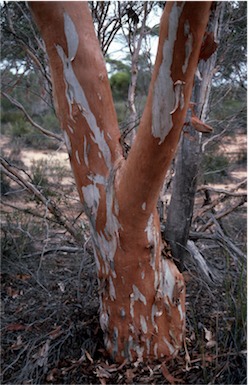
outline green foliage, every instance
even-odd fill
[[[223,28],[219,45],[218,44],[217,59],[217,65],[218,71],[215,76],[215,80],[220,79],[223,83],[223,79],[239,83],[245,83],[247,79],[246,69],[247,63],[247,59],[246,55],[247,49],[247,1],[227,1],[225,4],[225,10],[223,24]]]
[[[27,60],[27,54],[25,48],[26,45],[33,53],[35,52],[41,62],[44,62],[44,53],[39,48],[39,44],[37,38],[38,33],[37,28],[32,19],[31,14],[27,5],[25,2],[5,2],[1,7],[0,19],[1,25],[1,60],[5,61],[15,69],[16,69],[16,63],[27,65],[32,67],[32,63]]]
[[[130,82],[130,74],[126,72],[116,72],[118,73],[113,74],[110,79],[110,83],[114,99],[119,100],[127,100],[129,84]]]
[[[54,133],[60,133],[60,124],[56,116],[53,112],[40,116],[40,124],[48,130],[52,131]]]
[[[213,183],[219,181],[223,177],[227,176],[227,171],[229,163],[229,161],[227,157],[223,154],[220,154],[208,153],[203,156],[202,162],[203,176],[205,182],[208,183]]]
[[[19,146],[24,146],[31,147],[34,149],[57,149],[58,145],[57,141],[51,138],[46,136],[40,132],[35,128],[24,118],[22,112],[21,114],[17,111],[12,112],[6,112],[4,118],[9,122],[2,125],[2,133],[9,136],[13,139],[13,143],[18,143]],[[48,122],[46,127],[52,131],[58,131],[57,120],[53,115],[48,114],[44,117],[44,121]]]
[[[20,119],[15,120],[11,126],[11,135],[13,138],[18,137],[24,137],[29,135],[33,130],[31,125],[22,117],[18,118]]]
[[[10,181],[6,176],[2,170],[0,168],[0,194],[3,195],[4,195],[10,191]]]
[[[60,164],[59,160],[54,160],[40,159],[32,162],[31,169],[31,176],[32,182],[35,186],[39,188],[45,196],[52,196],[57,195],[58,186],[60,185],[63,179],[68,173],[66,167]]]
[[[231,268],[230,263],[231,263],[229,255],[227,253],[227,272],[225,282],[226,301],[225,304],[227,311],[229,311],[230,315],[226,322],[227,322],[227,330],[229,331],[228,335],[226,339],[226,344],[229,346],[234,345],[238,352],[246,348],[247,328],[247,291],[246,272],[245,265],[242,266],[238,275],[234,277],[230,272]]]
[[[17,257],[21,257],[23,254],[32,252],[34,246],[32,236],[33,235],[41,234],[40,225],[39,227],[34,225],[34,221],[30,221],[30,217],[14,209],[12,212],[5,215],[5,220],[3,225],[1,228],[2,235],[1,248],[2,256],[10,258]]]
[[[119,124],[123,122],[127,117],[127,106],[125,102],[123,101],[115,101],[115,109],[116,111]]]
[[[108,54],[105,59],[107,64],[109,64],[110,68],[110,73],[120,72],[124,72],[129,73],[130,71],[130,66],[129,62],[127,65],[124,61],[121,60],[111,59]]]
[[[31,173],[32,183],[43,191],[46,196],[49,189],[49,180],[48,175],[49,171],[47,161],[43,159],[42,159],[38,161],[33,161],[31,167]]]
[[[209,118],[212,120],[217,120],[218,122],[222,122],[226,119],[230,120],[230,116],[233,120],[235,118],[234,124],[236,129],[233,133],[237,133],[237,128],[241,128],[246,132],[247,102],[247,98],[246,89],[235,84],[230,83],[217,86],[214,83],[212,86],[210,98],[210,109]]]

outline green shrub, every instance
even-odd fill
[[[211,153],[204,155],[202,161],[203,177],[205,182],[208,183],[212,183],[220,181],[220,179],[226,176],[227,176],[227,171],[229,163],[229,162],[228,158],[224,155],[223,154],[219,154],[215,155]]]
[[[66,167],[60,164],[59,160],[54,160],[40,159],[40,160],[32,162],[31,169],[31,173],[32,183],[40,189],[45,196],[53,196],[57,195],[57,186],[61,183],[63,179],[68,173]]]
[[[110,79],[110,83],[113,94],[114,99],[117,100],[127,100],[129,84],[130,80],[130,74],[126,72],[118,72],[114,74],[113,74]]]
[[[32,127],[30,123],[29,123],[22,117],[20,117],[12,123],[11,128],[11,136],[14,137],[21,137],[26,135],[32,131]]]
[[[46,129],[53,132],[60,133],[60,124],[55,114],[51,113],[47,113],[49,114],[42,115],[40,118],[40,124]]]
[[[1,114],[1,122],[2,124],[13,123],[23,118],[23,113],[21,111],[15,110],[6,110],[8,111],[3,110]]]
[[[10,191],[10,182],[8,178],[0,168],[0,193],[1,195],[5,195],[6,193]]]
[[[49,186],[48,171],[48,167],[47,160],[42,159],[38,161],[33,161],[31,167],[31,173],[32,183],[36,186],[46,191],[47,190]]]
[[[20,117],[12,123],[8,123],[8,128],[9,129],[5,128],[5,133],[10,135],[15,141],[17,138],[21,140],[22,144],[23,145],[37,149],[58,149],[58,142],[54,139],[50,138],[43,134],[37,129],[35,128],[28,122],[22,117]]]
[[[121,101],[117,102],[115,102],[115,109],[116,111],[119,124],[123,122],[126,119],[127,115],[127,107],[125,103]]]

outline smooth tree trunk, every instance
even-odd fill
[[[137,30],[137,23],[133,32],[130,27],[128,34],[132,37],[128,39],[129,41],[129,47],[131,58],[131,78],[128,91],[128,103],[129,111],[128,126],[127,130],[129,134],[127,136],[127,141],[129,145],[132,145],[136,135],[135,128],[137,121],[138,115],[137,117],[137,112],[135,104],[135,96],[137,85],[138,75],[139,69],[138,71],[138,66],[139,56],[143,39],[145,38],[145,33],[146,33],[145,29],[148,13],[147,6],[148,8],[148,3],[144,1],[143,6],[143,14],[144,12],[142,23],[139,32]]]
[[[175,174],[172,187],[172,192],[165,225],[164,237],[169,243],[171,247],[173,256],[178,262],[178,264],[182,269],[184,260],[187,257],[188,249],[187,245],[192,218],[200,164],[202,155],[202,136],[204,131],[207,132],[203,124],[202,132],[197,131],[191,121],[193,111],[189,110],[181,137],[179,149],[176,160]],[[207,117],[210,91],[215,68],[217,54],[216,47],[219,40],[225,3],[223,2],[218,4],[216,10],[212,13],[203,45],[202,44],[201,53],[203,57],[198,66],[198,75],[195,80],[191,100],[194,104],[193,108],[198,118],[203,122]]]
[[[87,2],[31,2],[30,6],[45,43],[50,62],[56,111],[60,120],[79,194],[90,223],[99,285],[100,307],[100,322],[107,350],[117,362],[149,358],[174,357],[182,346],[185,327],[185,287],[183,277],[171,260],[161,256],[162,246],[159,221],[156,205],[166,172],[175,153],[187,111],[202,41],[209,16],[211,2],[168,2],[162,15],[158,51],[146,105],[137,135],[127,160],[124,159],[119,141],[120,135],[104,61],[97,40]]]

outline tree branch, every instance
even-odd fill
[[[200,225],[199,231],[205,232],[203,231],[205,231],[210,227],[215,224],[215,221],[213,220],[217,220],[220,219],[229,214],[239,207],[243,205],[246,201],[246,196],[244,196],[244,197],[233,205],[221,211],[211,218],[208,221],[205,225],[201,226]]]
[[[63,142],[63,140],[61,136],[51,132],[47,130],[34,121],[27,112],[21,103],[20,103],[12,97],[6,93],[5,92],[1,92],[4,97],[6,98],[14,105],[23,112],[25,116],[32,125],[40,131],[47,136],[57,140],[61,142]]]
[[[10,164],[2,157],[0,159],[0,163],[2,167],[3,172],[21,186],[27,188],[28,191],[35,195],[35,196],[50,212],[54,217],[57,223],[63,226],[73,237],[77,242],[82,243],[83,240],[80,234],[79,236],[76,231],[62,214],[60,211],[51,200],[46,198],[34,185],[21,176],[19,172],[17,172],[16,168]]]
[[[206,191],[206,190],[217,193],[222,194],[223,194],[236,197],[240,197],[247,196],[247,191],[241,192],[234,192],[241,187],[235,186],[235,188],[231,190],[220,189],[216,188],[207,185],[203,185],[198,187],[197,192],[202,191]],[[246,180],[242,182],[243,185],[246,181]]]

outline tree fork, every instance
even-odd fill
[[[56,111],[61,123],[79,194],[90,223],[95,252],[96,265],[99,283],[100,309],[100,321],[107,350],[117,362],[147,358],[174,357],[182,346],[185,324],[185,288],[183,278],[172,261],[161,256],[161,243],[160,226],[156,205],[165,174],[174,155],[185,118],[189,102],[202,41],[208,20],[211,2],[168,2],[162,15],[158,52],[146,105],[135,142],[125,162],[119,141],[120,135],[105,65],[94,30],[90,13],[86,2],[30,2],[30,6],[45,43],[50,62]]]

